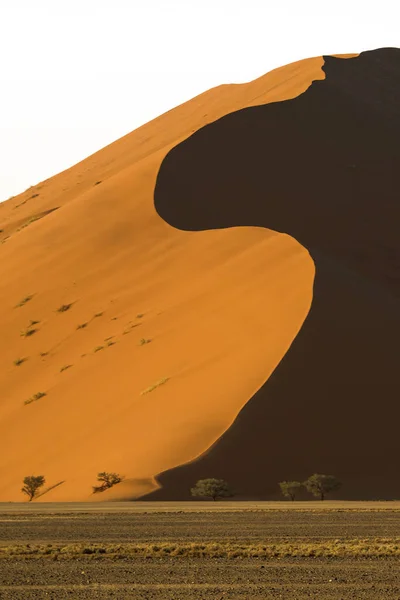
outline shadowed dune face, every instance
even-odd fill
[[[400,152],[399,140],[400,118],[399,104],[400,84],[398,76],[400,65],[400,50],[389,49],[365,53],[349,61],[325,56],[325,80],[316,82],[303,94],[292,100],[244,109],[228,115],[201,129],[170,152],[161,166],[155,190],[155,207],[161,217],[175,227],[190,231],[248,225],[262,226],[291,235],[314,254],[320,252],[333,253],[345,263],[379,279],[394,292],[400,283],[395,254],[399,243],[400,204],[398,199]]]
[[[232,113],[201,129],[170,152],[163,161],[155,188],[155,207],[160,216],[175,227],[193,231],[249,225],[269,228],[292,236],[309,250],[317,266],[312,308],[296,340],[268,381],[242,410],[233,425],[205,456],[194,462],[160,475],[161,488],[152,498],[181,498],[194,480],[207,476],[228,478],[240,495],[273,495],[280,479],[302,479],[313,472],[332,472],[344,481],[341,497],[393,497],[400,494],[400,481],[397,474],[399,402],[398,343],[400,336],[399,294],[400,290],[400,203],[399,199],[400,157],[400,49],[381,49],[347,60],[325,57],[325,80],[315,82],[302,96],[283,102],[248,108]]]

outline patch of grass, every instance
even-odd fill
[[[20,334],[23,337],[30,337],[35,334],[38,330],[33,328],[28,328],[26,329],[21,331]]]
[[[65,365],[60,369],[60,373],[61,373],[68,369],[72,367],[74,365],[67,364],[69,365]]]
[[[102,316],[104,313],[102,312],[98,312],[100,313],[95,313],[94,316],[94,318],[98,318]]]
[[[32,327],[40,323],[40,321],[36,320],[30,320],[30,322],[28,326],[28,327]]]
[[[112,317],[111,320],[114,321],[118,319],[118,317]]]
[[[140,319],[144,317],[144,313],[140,313],[135,316],[137,317],[135,318]]]
[[[141,323],[136,323],[134,324],[130,324],[127,329],[126,328],[123,332],[123,335],[125,335],[129,333],[135,328],[141,325]]]
[[[26,399],[23,404],[28,405],[39,400],[47,395],[46,393],[42,392],[38,392],[32,396],[27,400]]]
[[[98,346],[94,348],[94,353],[95,353],[104,349],[104,346]]]
[[[9,238],[10,240],[10,236],[7,236],[1,240],[1,244],[7,243],[6,242]]]
[[[46,352],[42,352],[40,353],[40,357],[43,357],[41,358],[48,356],[49,352],[48,351]]]
[[[19,366],[23,364],[23,363],[27,361],[27,358],[18,358],[12,363],[16,366]]]
[[[80,323],[77,327],[77,330],[83,329],[87,327],[88,325],[88,323],[86,322],[81,324]]]
[[[304,540],[267,542],[263,544],[251,542],[246,542],[239,544],[232,542],[207,542],[203,543],[177,542],[145,543],[90,543],[50,544],[19,544],[0,546],[0,558],[6,559],[13,555],[26,559],[44,557],[64,559],[86,555],[91,556],[95,559],[109,559],[129,557],[177,558],[188,557],[199,559],[221,558],[230,559],[246,558],[257,559],[299,557],[303,558],[314,557],[359,558],[363,557],[378,558],[400,557],[400,537],[395,537],[380,539],[376,538],[358,539],[340,539],[321,541],[312,541]]]
[[[140,395],[144,395],[151,392],[157,388],[165,384],[169,379],[170,378],[162,378],[141,392]]]
[[[100,181],[95,182],[94,186],[95,185],[96,186],[102,183],[101,179]]]
[[[33,294],[25,297],[14,307],[18,308],[16,307],[21,307],[25,305],[28,302],[35,296]]]
[[[57,312],[62,313],[68,311],[72,307],[73,303],[69,303],[71,304],[62,304],[57,310]]]
[[[142,338],[139,342],[139,346],[142,346],[151,342],[153,340],[149,339]]]
[[[110,340],[109,339],[106,343],[108,348],[109,347],[112,346],[116,344],[116,341]]]

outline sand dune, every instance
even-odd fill
[[[387,236],[383,252],[373,252],[370,234],[379,249],[396,221],[387,192],[395,182],[386,169],[364,180],[371,197],[381,190],[380,200],[392,224],[385,231],[375,208],[362,218],[375,225],[352,238],[358,205],[339,248],[319,224],[312,211],[317,198],[340,198],[343,206],[354,198],[336,193],[335,172],[320,168],[326,147],[311,154],[300,145],[310,124],[315,93],[341,101],[341,116],[358,101],[357,111],[373,123],[379,144],[388,142],[391,132],[380,130],[383,109],[364,86],[362,58],[309,59],[276,70],[249,84],[222,86],[205,93],[153,121],[64,172],[0,205],[0,500],[21,500],[21,479],[29,473],[45,474],[48,486],[63,482],[40,499],[48,501],[93,499],[91,489],[98,471],[111,470],[125,475],[127,481],[95,500],[134,498],[158,488],[155,476],[163,471],[162,488],[149,497],[184,497],[197,474],[227,476],[244,496],[274,495],[277,478],[330,469],[345,480],[344,496],[365,492],[369,478],[382,495],[397,491],[391,472],[396,444],[390,428],[396,422],[394,364],[398,314],[386,258],[395,248]],[[263,127],[256,143],[252,136],[270,109],[280,115],[266,146]],[[259,143],[264,143],[260,177],[249,184],[249,171]],[[220,129],[226,120],[228,139],[238,118],[239,129],[234,132],[236,155],[230,155]],[[370,55],[388,67],[382,81],[395,81],[391,61],[381,53]],[[260,195],[282,205],[282,212],[258,210]],[[184,211],[188,197],[200,198],[206,212]],[[397,127],[395,109],[386,101],[386,118]],[[293,166],[296,150],[308,166],[305,171]],[[212,168],[228,154],[233,161],[225,170]],[[324,437],[310,438],[310,432],[323,425]],[[368,100],[360,113],[359,89]],[[342,86],[344,64],[353,65]],[[300,121],[305,123],[293,138],[292,126]],[[377,145],[375,154],[366,154],[364,164],[380,155]],[[395,149],[390,146],[392,165],[398,164]],[[318,274],[313,299],[314,260]],[[329,219],[346,213],[329,212]],[[379,185],[384,175],[388,187]],[[212,174],[224,175],[218,182]]]

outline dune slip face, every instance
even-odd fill
[[[206,126],[170,152],[161,165],[154,197],[157,213],[174,226],[191,231],[240,226],[261,226],[290,235],[308,249],[316,265],[312,307],[303,327],[274,373],[244,408],[219,442],[199,460],[161,476],[162,489],[151,497],[174,498],[183,496],[190,481],[209,476],[227,478],[242,496],[277,495],[276,482],[287,479],[304,480],[310,472],[333,472],[345,483],[339,494],[349,498],[394,498],[400,494],[396,467],[399,445],[396,429],[400,414],[399,403],[398,345],[400,337],[400,203],[399,199],[400,137],[400,49],[381,49],[346,60],[325,56],[323,70],[326,77],[292,100],[243,109]]]
[[[276,70],[249,84],[219,86],[174,109],[64,172],[0,205],[0,501],[21,500],[20,486],[26,474],[46,475],[45,501],[131,499],[151,493],[146,498],[186,498],[194,481],[204,475],[227,478],[242,496],[274,498],[277,480],[307,476],[315,470],[332,471],[344,481],[343,493],[349,497],[390,496],[399,490],[394,475],[398,382],[395,376],[395,342],[398,337],[398,203],[395,193],[399,160],[396,142],[399,124],[397,95],[399,51],[386,49],[351,57],[308,59]],[[105,493],[90,495],[98,472],[106,470],[125,475],[124,481]]]

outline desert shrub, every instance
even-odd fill
[[[157,388],[165,384],[170,379],[168,378],[162,378],[147,388],[143,390],[140,394],[143,395],[147,394],[153,391]]]
[[[45,483],[45,479],[43,475],[35,476],[31,475],[33,476],[28,476],[24,478],[23,482],[24,486],[20,490],[29,497],[29,501],[33,500],[37,494],[39,490]]]
[[[77,327],[77,330],[83,329],[87,327],[88,323],[86,322],[81,324],[80,323]]]
[[[315,496],[321,498],[319,499],[324,500],[327,493],[337,490],[341,486],[341,482],[333,475],[313,474],[304,483],[305,488]]]
[[[13,364],[16,366],[19,366],[23,364],[27,359],[28,358],[17,358],[16,361],[15,359]]]
[[[279,483],[280,488],[283,495],[284,496],[289,498],[293,501],[294,501],[297,494],[301,488],[303,484],[297,481],[284,481]]]
[[[28,328],[26,329],[21,331],[20,334],[23,337],[29,337],[35,334],[38,330],[34,328]]]
[[[72,303],[68,304],[62,304],[57,310],[57,312],[62,313],[67,311],[71,308],[72,304]]]
[[[28,405],[36,401],[37,401],[46,396],[46,393],[42,392],[38,392],[32,396],[27,400],[25,400],[24,404],[27,405]]]
[[[21,307],[23,306],[33,298],[33,294],[31,295],[26,296],[15,306],[17,307]]]
[[[199,480],[191,490],[191,495],[194,497],[206,497],[211,498],[215,501],[219,498],[225,498],[234,496],[233,492],[227,482],[221,479],[210,478],[208,479]]]
[[[117,473],[111,472],[100,472],[97,476],[97,481],[101,484],[97,486],[93,486],[93,493],[103,492],[108,489],[114,486],[123,481],[124,477]]]

